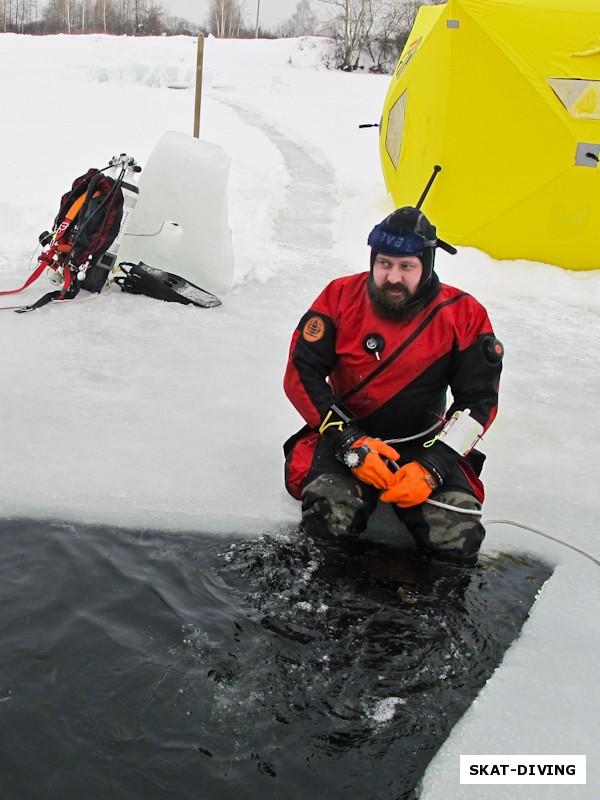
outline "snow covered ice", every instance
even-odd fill
[[[389,77],[329,71],[321,65],[318,40],[224,41],[206,40],[201,138],[219,145],[230,158],[229,215],[235,260],[233,284],[219,308],[202,310],[119,293],[21,315],[1,313],[2,427],[1,499],[3,514],[178,530],[211,529],[247,536],[294,527],[300,510],[282,487],[282,442],[302,424],[280,387],[290,338],[299,318],[329,279],[368,268],[367,231],[392,209],[380,172],[376,129],[358,130],[359,123],[378,121]],[[485,304],[506,352],[498,418],[484,439],[486,497],[484,520],[514,520],[563,540],[598,559],[598,503],[600,302],[600,272],[572,273],[545,264],[495,261],[479,251],[462,247],[454,258],[439,252],[437,266],[441,279],[471,292]],[[75,177],[125,151],[143,165],[166,130],[192,134],[194,92],[168,89],[169,81],[193,76],[197,46],[194,38],[35,37],[0,34],[0,101],[3,112],[0,205],[0,289],[20,287],[33,263],[38,234],[52,224],[60,198]],[[423,799],[594,797],[599,792],[600,701],[596,684],[600,650],[596,622],[600,604],[599,564],[559,543],[504,523],[490,525],[483,550],[534,554],[556,567],[519,639],[431,765],[425,779]],[[457,781],[460,753],[587,754],[588,786],[460,786]],[[16,300],[30,303],[50,289],[43,278]]]

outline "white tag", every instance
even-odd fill
[[[483,426],[470,416],[470,408],[464,410],[455,412],[439,434],[439,439],[456,452],[463,456],[467,455],[475,446],[483,434],[484,430]]]

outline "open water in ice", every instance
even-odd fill
[[[0,767],[2,800],[226,800],[255,798],[397,800],[417,797],[418,782],[426,766],[518,634],[539,589],[551,572],[545,565],[506,554],[485,557],[477,567],[440,573],[421,564],[413,552],[377,542],[319,544],[290,531],[251,540],[199,533],[177,534],[19,520],[0,524]]]

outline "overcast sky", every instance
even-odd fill
[[[270,29],[276,28],[283,21],[290,18],[294,11],[299,0],[243,0],[242,5],[246,22],[252,26],[256,24],[257,3],[260,3],[260,23],[263,28]],[[194,23],[202,24],[206,19],[209,4],[209,0],[162,0],[162,4],[168,14],[183,17]]]

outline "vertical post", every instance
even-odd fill
[[[260,0],[257,0],[257,8],[256,23],[255,38],[258,38],[259,30],[259,24],[260,4]]]
[[[198,38],[197,51],[196,82],[195,80],[195,102],[194,125],[194,131],[193,136],[199,139],[200,119],[202,84],[203,61],[204,47],[204,37],[201,33]]]

